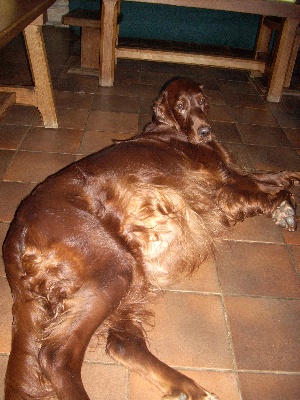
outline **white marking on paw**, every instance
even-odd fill
[[[292,206],[288,201],[283,201],[280,205],[279,207],[278,207],[273,211],[272,218],[274,220],[275,224],[280,226],[290,231],[294,231],[296,228],[296,220],[295,211]]]

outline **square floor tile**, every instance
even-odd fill
[[[228,151],[231,157],[232,161],[241,167],[246,169],[249,170],[253,169],[252,163],[248,153],[248,147],[243,144],[236,143],[230,142],[231,143],[223,142],[223,144],[224,148]]]
[[[4,223],[0,222],[0,249],[2,249],[2,247],[4,240],[6,236],[7,231],[9,227],[9,225],[8,223]],[[0,277],[5,277],[4,264],[2,254],[2,252],[0,252]]]
[[[300,360],[299,356],[300,350],[299,322],[300,310],[300,300],[275,299],[242,297],[225,297],[225,303],[229,326],[231,333],[237,368],[241,370],[254,370],[299,372],[300,368]]]
[[[88,93],[84,93],[83,91],[76,92],[76,93],[68,91],[55,91],[55,104],[57,108],[61,108],[84,109],[90,109],[93,97],[93,95]]]
[[[231,106],[248,107],[253,108],[266,109],[267,107],[266,103],[265,103],[261,97],[261,96],[253,94],[240,93],[224,92],[223,96],[226,100],[226,103]]]
[[[281,400],[285,399],[292,400],[298,400],[300,391],[300,375],[266,374],[256,374],[242,373],[238,375],[241,387],[242,399],[245,400],[255,400],[259,399],[270,400]]]
[[[91,110],[112,111],[116,112],[133,113],[138,113],[140,106],[140,99],[137,97],[132,97],[112,95],[100,95],[96,94],[94,97],[91,108]]]
[[[199,265],[199,269],[190,276],[183,276],[179,283],[172,285],[171,289],[176,291],[176,290],[196,292],[219,293],[220,291],[215,263],[214,258],[211,256]]]
[[[252,162],[254,166],[257,170],[273,171],[286,170],[300,170],[300,157],[294,149],[283,147],[270,147],[253,145],[248,147],[248,151]]]
[[[84,129],[87,122],[88,114],[88,110],[82,109],[75,110],[73,109],[57,109],[57,114],[58,124],[59,128],[67,128],[80,129]],[[39,126],[42,124],[38,124]]]
[[[8,356],[6,355],[2,355],[1,353],[0,358],[0,399],[3,400],[4,400],[4,380],[6,372],[7,364],[8,360]]]
[[[0,222],[11,222],[14,215],[17,207],[23,198],[24,198],[31,192],[35,185],[36,184],[29,184],[17,182],[0,182],[0,205],[1,203],[0,211]]]
[[[300,128],[283,128],[283,129],[286,134],[288,139],[292,145],[296,148],[300,148]]]
[[[284,230],[283,233],[284,239],[287,244],[289,244],[300,245],[300,236],[299,221],[299,217],[298,220],[298,228],[295,232],[291,232]]]
[[[13,158],[15,154],[14,151],[10,150],[0,150],[0,179],[3,177]]]
[[[283,234],[283,229],[279,227],[274,223],[272,219],[265,216],[256,216],[245,219],[243,222],[239,222],[231,228],[228,239],[233,240],[238,240],[254,242],[279,243],[284,243]]]
[[[50,153],[22,151],[17,153],[13,161],[4,176],[5,180],[11,181],[32,182],[37,183],[43,180],[47,177],[71,163],[75,161],[75,157],[73,155],[67,154]]]
[[[292,245],[288,246],[289,251],[291,255],[293,263],[299,274],[300,274],[300,246],[299,246]]]
[[[37,108],[32,106],[13,105],[7,112],[0,120],[0,125],[15,125],[30,126],[37,122],[41,123],[40,115]]]
[[[1,292],[0,301],[1,312],[0,327],[1,332],[0,339],[0,354],[9,354],[11,347],[11,342],[12,334],[11,336],[12,324],[12,298],[10,288],[6,278],[0,278],[0,294]]]
[[[104,148],[113,144],[114,140],[125,140],[130,138],[134,135],[122,133],[98,132],[90,131],[85,131],[82,142],[78,153],[82,154],[87,155],[100,150]]]
[[[169,292],[159,299],[159,303],[154,307],[155,315],[155,328],[148,334],[150,341],[150,349],[157,357],[171,366],[199,368],[203,367],[216,368],[227,368],[231,369],[233,366],[225,321],[223,314],[222,302],[220,296],[206,295],[202,295],[179,292]]]
[[[99,82],[97,77],[89,76],[85,76],[77,74],[74,74],[63,71],[58,80],[53,82],[53,86],[55,90],[60,91],[80,92],[89,93],[96,93],[98,89]]]
[[[240,133],[245,144],[251,144],[261,146],[273,146],[292,147],[290,142],[287,137],[282,128],[276,127],[256,125],[244,124],[238,124],[238,129]]]
[[[299,129],[300,127],[300,114],[291,113],[287,112],[274,112],[274,114],[280,126],[284,128],[295,128]]]
[[[59,129],[50,129],[39,127],[34,127],[29,130],[21,145],[20,149],[24,150],[35,151],[76,154],[79,148],[83,134],[83,130],[77,129],[57,128]]]
[[[209,120],[214,121],[230,122],[234,122],[234,119],[231,113],[230,109],[227,105],[223,105],[211,104],[209,108],[208,116]]]
[[[101,131],[121,133],[125,133],[136,134],[138,131],[138,115],[134,114],[122,113],[111,112],[99,111],[91,111],[87,122],[86,129],[88,131]]]
[[[244,82],[233,80],[227,80],[229,81],[222,82],[220,85],[222,91],[224,94],[229,93],[227,92],[231,93],[252,94],[257,95],[257,93],[255,89],[252,84],[248,82]]]
[[[104,365],[84,362],[82,370],[82,377],[83,383],[88,394],[91,400],[99,400],[99,398],[114,400],[126,399],[127,395],[127,379],[128,373],[126,369],[120,366],[114,365]]]
[[[288,253],[286,246],[275,244],[240,242],[229,242],[222,252],[217,252],[217,265],[222,289],[224,293],[263,296],[285,297],[300,298],[300,279],[295,270]],[[281,278],[284,274],[284,279]]]
[[[235,123],[222,122],[218,121],[212,121],[211,124],[212,130],[217,140],[221,142],[225,142],[242,143],[242,140],[239,132],[237,128]]]
[[[208,99],[209,104],[225,105],[226,103],[226,101],[221,91],[219,90],[213,90],[205,89],[204,87],[204,93],[205,95]]]
[[[16,150],[19,146],[26,134],[28,130],[28,126],[8,125],[0,125],[0,149],[11,150]]]
[[[276,118],[273,115],[271,111],[262,109],[247,108],[239,107],[230,107],[230,111],[237,122],[241,123],[252,124],[277,127],[278,125]]]

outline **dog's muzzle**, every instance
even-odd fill
[[[203,126],[205,127],[200,127],[198,130],[198,134],[201,140],[206,142],[210,140],[211,140],[211,127],[209,126]]]

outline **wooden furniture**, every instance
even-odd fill
[[[81,27],[81,68],[88,68],[92,69],[99,68],[100,40],[100,11],[79,9],[77,9],[67,14],[64,15],[62,19],[63,24],[72,26]]]
[[[117,32],[116,25],[118,4],[120,0],[103,0],[101,18],[100,57],[100,86],[112,86],[114,81],[114,75],[115,59],[122,58],[190,64],[249,70],[264,73],[266,69],[266,62],[258,58],[248,59],[178,52],[163,51],[140,48],[129,48],[117,46]],[[284,19],[282,31],[276,55],[273,62],[271,75],[267,92],[267,101],[279,102],[281,97],[284,82],[293,43],[291,38],[295,37],[296,30],[300,21],[300,5],[282,0],[253,0],[251,1],[241,0],[134,0],[132,1],[143,2],[209,9],[256,14],[264,16],[277,16]]]
[[[4,86],[0,86],[2,105],[0,111],[4,110],[3,104],[7,106],[11,105],[14,101],[19,104],[31,105],[37,107],[41,115],[43,123],[45,127],[54,128],[58,126],[52,86],[44,43],[42,32],[42,26],[44,22],[43,15],[56,0],[0,0],[0,48],[5,45],[21,32],[23,31],[34,84],[34,88]]]
[[[290,85],[293,72],[297,56],[300,46],[300,27],[298,26],[293,43],[293,45],[289,61],[287,72],[285,77],[284,86],[288,88]]]
[[[260,25],[259,33],[256,45],[255,53],[255,57],[264,59],[266,63],[265,74],[272,75],[274,64],[273,60],[276,56],[280,42],[281,37],[284,27],[284,18],[264,16],[261,20]],[[294,37],[290,38],[292,46],[289,58],[286,72],[283,84],[284,88],[289,88],[296,59],[300,44],[300,29],[298,25]]]
[[[100,18],[101,12],[101,3],[100,6],[100,10],[96,10],[76,9],[66,14],[62,18],[62,23],[66,25],[73,26],[81,28],[81,61],[80,68],[70,68],[69,72],[82,74],[85,75],[93,75],[97,76],[98,74],[100,59],[100,44],[101,22]],[[123,17],[120,13],[120,8],[118,6],[117,26]],[[120,2],[117,4],[120,6]]]

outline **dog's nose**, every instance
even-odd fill
[[[209,126],[205,126],[200,128],[199,127],[198,134],[201,136],[205,137],[209,135],[210,135],[211,131],[211,127]]]

